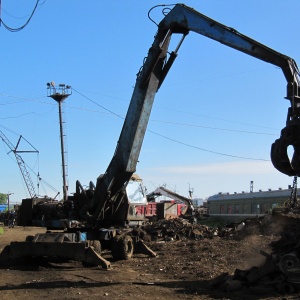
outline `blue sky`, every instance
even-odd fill
[[[30,169],[41,176],[45,182],[62,192],[62,178],[57,104],[47,96],[46,83],[50,81],[67,84],[73,86],[73,93],[64,103],[64,114],[67,155],[69,193],[74,192],[77,178],[85,186],[105,171],[113,155],[123,122],[117,115],[125,116],[135,83],[136,75],[141,66],[156,33],[156,25],[149,20],[147,15],[150,8],[162,2],[133,0],[123,1],[74,1],[42,0],[28,25],[19,32],[11,32],[0,26],[1,42],[0,129],[15,146],[20,134],[38,150],[40,155],[24,153],[22,157]],[[292,178],[277,172],[270,160],[270,148],[284,126],[289,103],[286,99],[286,82],[281,69],[191,32],[187,37],[179,51],[178,57],[156,97],[136,171],[143,179],[148,192],[163,184],[187,197],[189,188],[194,188],[194,196],[204,198],[219,192],[233,192],[250,191],[250,181],[254,181],[254,190],[285,188],[292,183]],[[185,4],[214,19],[300,62],[300,46],[298,40],[298,13],[300,9],[300,1],[286,0],[263,1],[218,0],[186,1]],[[29,196],[14,157],[6,154],[9,150],[2,142],[0,177],[0,193],[13,193],[10,200],[17,201]],[[13,29],[22,26],[30,15],[36,1],[2,0],[2,21]],[[44,184],[37,189],[40,195],[53,196],[57,193]],[[151,15],[157,23],[164,17],[158,7]],[[29,146],[25,143],[18,148],[28,150]],[[32,172],[32,179],[36,183],[36,176]]]

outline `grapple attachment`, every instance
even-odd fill
[[[290,121],[286,127],[282,129],[280,138],[275,141],[272,145],[271,150],[271,160],[275,168],[281,172],[289,176],[300,176],[300,119],[295,119],[297,120]],[[288,152],[288,147],[292,145],[294,149],[294,153],[291,160],[289,159]]]

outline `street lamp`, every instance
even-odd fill
[[[10,203],[9,196],[15,193],[8,193],[7,196],[8,212],[10,209]]]

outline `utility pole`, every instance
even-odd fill
[[[48,83],[47,84],[47,96],[52,98],[53,99],[58,103],[59,111],[60,136],[61,146],[62,167],[63,179],[63,200],[66,201],[68,197],[68,188],[66,176],[66,167],[65,158],[64,153],[65,155],[64,142],[63,124],[62,115],[62,103],[68,96],[72,94],[72,90],[70,85],[60,84],[56,87],[54,82],[50,82]]]
[[[7,198],[8,212],[10,209],[10,195],[15,194],[13,193],[7,193]]]

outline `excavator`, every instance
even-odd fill
[[[126,190],[135,172],[155,96],[162,84],[178,55],[178,51],[184,40],[191,31],[214,40],[234,49],[281,68],[287,83],[287,93],[286,98],[291,102],[287,113],[286,126],[281,132],[281,136],[274,142],[271,148],[271,160],[276,169],[289,176],[298,176],[300,172],[300,110],[299,71],[296,63],[293,59],[270,48],[240,33],[236,30],[220,23],[183,4],[175,4],[166,14],[166,8],[162,9],[165,15],[159,24],[152,44],[142,66],[138,72],[134,89],[127,113],[114,154],[104,174],[99,176],[95,185],[91,183],[87,190],[83,189],[81,184],[77,181],[75,194],[69,197],[65,206],[70,214],[76,213],[76,220],[81,220],[81,224],[74,222],[73,227],[66,229],[64,233],[47,233],[28,237],[25,242],[13,242],[3,250],[11,259],[26,256],[58,256],[62,255],[66,258],[78,260],[86,263],[97,264],[109,269],[110,264],[101,257],[101,249],[107,241],[116,257],[127,259],[133,250],[139,247],[137,243],[132,243],[132,236],[125,232],[114,229],[125,225],[129,210],[135,211],[128,201]],[[173,51],[169,50],[172,35],[180,35],[180,41]],[[294,147],[294,153],[292,159],[288,158],[287,149],[290,145]]]
[[[196,211],[194,205],[191,199],[178,194],[178,193],[172,191],[163,186],[160,186],[157,188],[152,192],[148,194],[147,195],[147,201],[150,202],[154,202],[157,197],[164,196],[169,198],[173,200],[178,204],[183,203],[185,206],[178,216],[189,220],[192,222],[190,223],[196,223],[196,215],[195,217]]]

